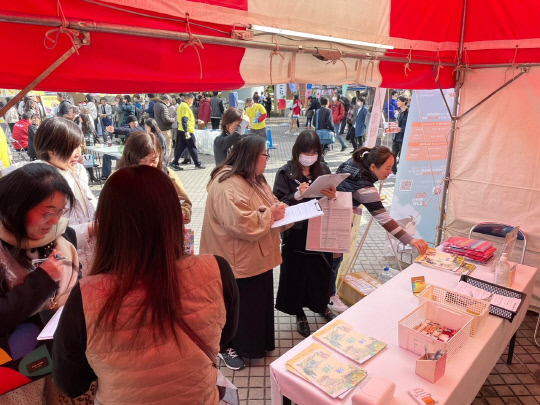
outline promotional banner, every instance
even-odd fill
[[[289,83],[289,87],[291,92],[293,93],[297,93],[299,89],[299,84],[297,83]]]
[[[377,139],[381,122],[382,111],[385,95],[385,89],[381,88],[377,88],[375,94],[369,126],[367,129],[367,132],[365,142],[365,146],[371,148],[375,146]]]
[[[287,85],[285,84],[279,84],[275,86],[275,96],[278,101],[278,108],[280,109],[284,108],[279,105],[279,100],[285,99],[287,94]]]
[[[390,215],[402,225],[408,232],[433,244],[435,240],[440,204],[440,196],[447,158],[448,140],[451,124],[449,112],[439,90],[421,90],[413,92],[410,104],[404,139],[399,162],[393,200]],[[454,105],[454,89],[443,90],[444,96],[449,106]]]

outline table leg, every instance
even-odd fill
[[[515,344],[517,336],[517,331],[512,337],[510,341],[509,346],[507,360],[507,364],[512,364],[512,360],[514,351]]]
[[[282,405],[292,405],[292,403],[290,399],[284,396],[282,398]]]

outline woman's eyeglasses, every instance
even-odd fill
[[[48,220],[47,221],[53,218],[54,217],[60,218],[61,217],[69,211],[69,208],[67,208],[54,212],[44,212],[42,215],[44,220]]]
[[[260,155],[265,156],[266,160],[268,161],[270,159],[270,155],[268,154],[262,154]]]

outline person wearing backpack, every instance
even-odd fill
[[[342,147],[341,151],[346,150],[346,145],[340,133],[340,128],[341,122],[345,116],[345,110],[344,106],[341,102],[337,93],[335,93],[332,98],[331,110],[332,112],[332,117],[334,125],[334,131],[337,138]]]

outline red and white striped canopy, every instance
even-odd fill
[[[462,23],[464,18],[462,68],[482,65],[540,63],[540,8],[533,2],[514,2],[507,0],[492,2],[467,1],[465,13],[463,1],[421,0],[339,0],[331,2],[244,0],[4,0],[0,10],[3,63],[0,67],[0,88],[24,88],[72,46],[70,36],[90,30],[90,44],[83,46],[37,86],[37,90],[100,92],[158,92],[231,89],[248,85],[292,82],[330,84],[348,84],[359,83],[374,86],[420,89],[437,88],[436,76],[443,88],[453,87]],[[353,46],[257,32],[252,40],[229,40],[252,24],[391,46],[393,49]],[[192,32],[192,42],[174,39],[174,35]],[[204,40],[199,44],[196,36],[218,39],[217,43]],[[320,49],[320,59],[306,50]],[[190,25],[185,23],[189,14]]]

